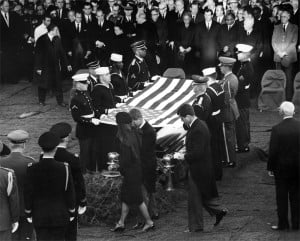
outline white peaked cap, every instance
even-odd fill
[[[95,72],[96,75],[105,75],[110,73],[109,68],[110,67],[100,67],[96,69]]]
[[[112,53],[110,59],[115,62],[122,62],[123,60],[123,55],[118,54],[114,53]]]
[[[86,81],[89,75],[88,73],[83,73],[79,74],[76,74],[72,76],[73,81],[76,82]]]
[[[202,72],[204,76],[208,76],[212,74],[216,73],[216,68],[214,67],[208,67],[210,68],[206,68],[202,70]]]
[[[245,44],[237,44],[236,47],[239,52],[243,52],[245,53],[250,52],[253,48],[253,46]]]

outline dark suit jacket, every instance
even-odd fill
[[[108,51],[110,51],[111,50],[112,40],[114,34],[113,29],[113,24],[109,21],[104,20],[102,27],[96,22],[93,23],[91,29],[92,27],[92,44],[93,48],[95,46],[95,42],[98,40],[104,43],[105,43],[106,47],[104,48]]]
[[[198,12],[195,19],[194,20],[192,16],[191,22],[194,22],[192,23],[197,24],[203,21],[204,20],[204,16],[203,13],[199,12]]]
[[[238,41],[238,32],[239,28],[237,24],[236,23],[229,29],[231,30],[228,30],[228,26],[225,24],[220,26],[220,28],[217,37],[218,52],[223,52],[224,47],[227,46],[229,47],[229,50],[231,54],[234,54],[234,48]]]
[[[288,178],[290,179],[299,178],[300,158],[300,122],[293,118],[285,119],[278,124],[272,128],[271,136],[270,140],[269,157],[267,169],[274,172],[275,178]]]
[[[184,23],[182,23],[178,25],[177,36],[176,40],[176,44],[178,47],[181,46],[184,48],[191,47],[193,48],[194,44],[195,33],[195,29],[193,24],[190,24],[188,28],[185,27]]]
[[[168,40],[168,25],[167,20],[165,20],[161,17],[159,17],[157,21],[157,22],[153,23],[155,24],[158,36],[158,41],[159,45],[163,46],[166,45],[166,41]]]
[[[73,22],[70,27],[70,36],[72,45],[70,46],[73,46],[73,50],[77,48],[78,48],[79,44],[80,44],[84,52],[91,50],[91,46],[92,44],[91,39],[92,41],[92,35],[91,26],[89,26],[82,22],[81,24],[81,28],[79,34],[76,30],[76,24],[77,23]]]
[[[207,125],[202,120],[196,119],[188,130],[186,138],[186,150],[185,159],[189,165],[189,168],[191,176],[198,188],[200,193],[206,198],[210,198],[217,197],[218,195],[214,174],[212,159],[211,155],[210,138],[210,134]]]
[[[0,160],[0,166],[8,168],[14,170],[17,179],[18,187],[19,198],[20,210],[20,216],[24,216],[25,215],[24,208],[24,186],[28,164],[36,161],[33,158],[26,156],[18,152],[12,152],[10,155]]]

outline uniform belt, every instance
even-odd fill
[[[212,116],[218,115],[221,111],[220,109],[214,112],[212,112]]]
[[[84,115],[83,115],[80,117],[87,118],[93,118],[94,116],[94,111],[92,114]]]
[[[250,85],[251,84],[247,85],[243,88],[245,89],[249,89]]]

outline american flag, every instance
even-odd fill
[[[148,86],[143,90],[130,99],[122,106],[111,111],[108,116],[100,120],[106,123],[115,124],[115,113],[122,111],[128,111],[133,107],[137,108],[141,110],[145,118],[149,123],[155,127],[163,127],[170,124],[182,125],[180,119],[176,113],[179,106],[184,103],[192,103],[195,97],[194,93],[192,89],[192,80],[186,79],[175,79],[162,77],[158,76],[155,76],[151,79],[155,82],[153,84]]]

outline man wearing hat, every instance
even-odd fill
[[[203,231],[204,226],[203,219],[203,207],[207,210],[210,215],[216,217],[216,221],[214,225],[216,227],[227,213],[227,210],[220,208],[215,199],[218,195],[216,183],[214,177],[213,164],[211,159],[210,134],[207,126],[204,121],[197,119],[193,107],[187,104],[183,104],[178,109],[177,114],[179,115],[185,126],[189,127],[186,137],[186,153],[183,157],[182,154],[175,153],[174,158],[186,160],[189,166],[189,182],[188,205],[188,228],[187,232],[198,232]]]
[[[212,113],[212,109],[211,100],[207,93],[206,93],[208,78],[199,76],[200,75],[192,75],[192,79],[194,80],[193,85],[193,90],[196,96],[196,98],[193,103],[192,105],[194,109],[196,115],[198,119],[205,121],[207,124],[207,120]]]
[[[119,54],[113,53],[112,53],[110,58],[112,67],[111,74],[111,82],[114,88],[115,94],[118,96],[127,96],[129,91],[128,90],[128,86],[124,75],[122,71],[123,67],[123,56]]]
[[[99,82],[94,88],[91,94],[92,102],[95,109],[95,113],[96,117],[100,119],[103,114],[108,114],[109,109],[116,108],[117,99],[115,95],[113,86],[111,83],[111,77],[109,67],[101,67],[96,70],[96,74],[99,78]],[[105,125],[103,124],[96,128],[95,137],[95,145],[93,154],[94,154],[92,165],[90,167],[92,171],[101,171],[107,167],[106,163],[108,162],[107,155],[108,152],[113,151],[112,148],[114,141],[114,135],[115,129],[110,125]]]
[[[221,72],[224,74],[224,78],[221,82],[225,93],[225,105],[223,110],[224,116],[224,121],[225,139],[224,137],[225,144],[225,148],[227,159],[226,167],[234,167],[236,164],[236,159],[235,146],[236,142],[235,133],[235,122],[239,116],[239,112],[235,97],[238,90],[238,80],[236,76],[232,72],[232,68],[237,59],[226,57],[219,57],[220,64],[219,64]]]
[[[130,65],[129,64],[127,79],[128,85],[130,89],[130,90],[134,91],[141,90],[144,88],[144,83],[150,80],[150,75],[147,63],[145,61],[146,53],[147,49],[144,41],[137,41],[131,45],[133,51],[135,55],[135,56]]]
[[[76,136],[79,140],[80,152],[80,161],[83,174],[86,172],[86,169],[91,170],[90,168],[92,160],[92,153],[93,155],[92,146],[94,138],[95,126],[100,124],[100,120],[96,118],[95,111],[90,95],[87,91],[88,87],[88,81],[87,83],[88,74],[79,74],[72,76],[75,87],[75,92],[73,97],[70,102],[70,109],[72,116],[74,120],[77,124],[76,129]]]
[[[0,166],[12,169],[15,173],[17,180],[18,184],[18,188],[20,209],[19,227],[17,231],[13,235],[14,240],[31,240],[32,236],[33,229],[32,225],[27,222],[25,213],[24,200],[24,186],[28,164],[36,161],[32,157],[26,156],[22,153],[25,151],[25,145],[28,139],[29,139],[29,135],[26,131],[22,130],[11,131],[7,136],[7,137],[10,142],[11,153],[6,157],[0,159]]]
[[[67,163],[63,163],[57,162],[54,158],[60,139],[56,135],[51,132],[45,132],[38,138],[38,143],[43,152],[43,156],[41,157],[39,162],[32,164],[32,163],[28,165],[24,191],[25,197],[25,210],[28,222],[33,223],[36,232],[37,240],[64,240],[65,232],[67,225],[74,219],[75,211],[75,197],[73,180],[69,166]]]
[[[223,126],[223,115],[222,111],[224,107],[225,99],[225,94],[223,89],[216,79],[217,75],[215,67],[208,67],[210,68],[203,69],[202,72],[205,77],[208,78],[208,86],[206,89],[206,93],[210,98],[212,110],[210,115],[207,121],[207,124],[211,134],[211,140],[212,158],[215,166],[215,176],[216,180],[221,180],[222,176],[222,162],[225,162],[226,159],[225,150],[224,138],[222,126]]]
[[[235,98],[238,106],[240,115],[236,122],[236,139],[237,143],[236,152],[249,152],[250,134],[250,123],[249,119],[250,97],[250,84],[254,79],[254,70],[252,64],[250,60],[250,51],[252,50],[252,46],[243,44],[236,44],[237,52],[237,56],[240,66],[237,72],[238,81],[239,81],[237,94]]]
[[[72,174],[75,191],[76,205],[76,211],[74,220],[68,224],[65,234],[65,240],[77,240],[77,235],[78,217],[77,212],[78,210],[78,214],[83,214],[86,209],[86,195],[85,184],[81,169],[80,162],[78,155],[74,155],[67,150],[67,147],[70,139],[70,135],[72,128],[70,124],[63,122],[61,122],[56,124],[51,127],[50,132],[54,133],[60,138],[60,142],[58,146],[54,157],[56,161],[61,162],[66,162],[69,164]]]
[[[123,24],[124,32],[127,37],[132,38],[136,36],[136,29],[135,25],[136,21],[134,15],[132,14],[133,12],[133,6],[129,3],[127,3],[126,6],[123,6],[125,16],[124,17],[122,24]]]
[[[88,88],[88,92],[91,93],[94,87],[98,82],[98,81],[95,70],[100,67],[99,61],[90,61],[92,62],[87,63],[87,65],[89,72],[88,80],[89,84]]]

